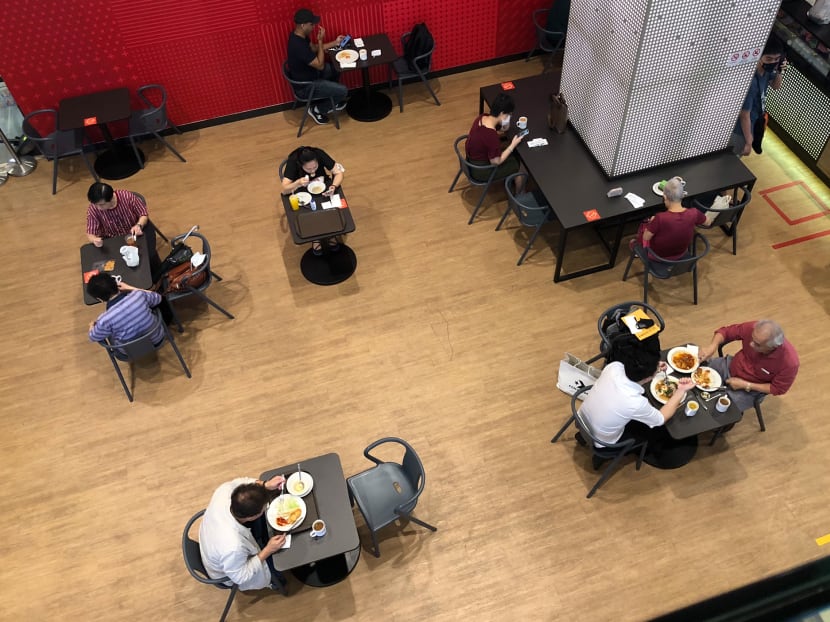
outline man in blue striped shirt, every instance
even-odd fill
[[[96,342],[108,339],[115,344],[122,343],[135,339],[149,331],[157,321],[152,308],[161,303],[161,295],[156,292],[139,289],[125,283],[116,281],[111,275],[105,274],[93,275],[87,285],[87,293],[107,304],[107,310],[90,324],[89,337],[91,341]],[[154,345],[160,344],[164,337],[164,326],[159,322],[151,337]]]

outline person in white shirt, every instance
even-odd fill
[[[240,590],[271,588],[285,593],[285,579],[273,567],[271,556],[281,548],[285,540],[285,534],[275,535],[268,540],[265,513],[269,501],[284,484],[283,476],[276,476],[266,482],[247,477],[237,478],[218,487],[214,493],[201,522],[199,537],[201,558],[209,576],[214,579],[226,577],[239,586]]]
[[[658,409],[651,405],[644,393],[644,384],[652,378],[657,371],[665,369],[665,363],[660,363],[659,342],[655,349],[631,335],[622,334],[612,344],[610,362],[606,365],[596,383],[592,386],[579,410],[587,419],[597,439],[610,444],[630,438],[640,440],[652,438],[651,429],[662,425],[673,416],[680,405],[684,395],[695,384],[688,378],[681,379],[677,389],[665,405]]]

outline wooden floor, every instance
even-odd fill
[[[643,295],[640,275],[621,283],[622,267],[569,282],[552,284],[555,225],[539,240],[524,266],[515,266],[526,236],[517,227],[493,231],[506,203],[502,191],[492,192],[480,221],[465,224],[478,190],[446,192],[457,167],[451,141],[467,131],[477,110],[479,86],[536,73],[539,63],[508,63],[434,81],[443,105],[436,107],[420,84],[405,87],[406,109],[372,125],[343,119],[341,129],[311,125],[298,141],[299,112],[281,113],[186,134],[172,140],[188,160],[184,165],[154,142],[146,142],[147,168],[119,185],[146,195],[153,219],[168,236],[198,224],[213,246],[215,271],[225,278],[208,293],[237,316],[231,321],[204,304],[185,306],[186,331],[177,340],[194,376],[186,380],[169,348],[135,369],[135,403],[129,404],[102,348],[87,341],[87,325],[102,309],[83,305],[78,270],[89,176],[80,159],[61,162],[58,195],[50,195],[51,163],[0,188],[3,280],[0,307],[6,353],[0,366],[2,551],[3,620],[218,620],[227,593],[195,582],[185,571],[180,550],[181,528],[221,482],[328,452],[338,452],[347,474],[367,468],[363,447],[383,435],[403,436],[420,452],[429,478],[416,514],[439,527],[435,534],[414,526],[383,532],[380,560],[365,551],[349,580],[322,590],[292,582],[290,599],[271,593],[239,593],[228,620],[386,620],[643,620],[824,555],[814,539],[828,533],[830,424],[819,388],[828,380],[829,236],[775,249],[772,245],[830,229],[828,214],[790,227],[759,191],[802,180],[828,210],[830,193],[770,134],[763,155],[744,159],[758,177],[755,196],[741,223],[738,256],[721,232],[711,232],[713,252],[701,265],[699,306],[692,306],[689,279],[656,283],[652,301],[668,320],[663,344],[705,343],[719,324],[768,317],[780,320],[801,357],[802,370],[790,394],[764,402],[768,430],[762,434],[750,413],[727,437],[679,470],[622,467],[591,501],[584,498],[595,479],[587,453],[572,440],[548,442],[568,415],[569,399],[555,388],[558,363],[566,351],[586,358],[597,350],[596,317],[608,305]],[[298,269],[303,248],[293,245],[278,197],[277,163],[298,144],[321,146],[345,165],[348,197],[358,228],[347,240],[358,256],[358,269],[349,281],[327,288],[306,283]],[[799,185],[769,195],[792,220],[822,210]],[[600,250],[586,237],[574,260],[598,258]],[[356,518],[364,546],[370,540],[360,517]]]

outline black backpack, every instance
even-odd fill
[[[419,23],[414,26],[406,43],[404,50],[404,56],[410,68],[415,72],[415,58],[429,52],[433,48],[434,40],[430,32],[425,23]],[[422,72],[428,71],[430,58],[420,59],[418,66]]]

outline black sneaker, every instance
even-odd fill
[[[345,109],[347,107],[348,103],[348,99],[344,99],[344,100],[337,104],[335,107],[337,111],[341,111]]]
[[[320,113],[318,108],[316,106],[308,109],[308,113],[314,120],[317,124],[322,125],[327,124],[329,121],[328,117],[324,114]]]
[[[581,446],[586,447],[588,443],[581,433],[579,432],[578,431],[575,435],[575,439]]]

